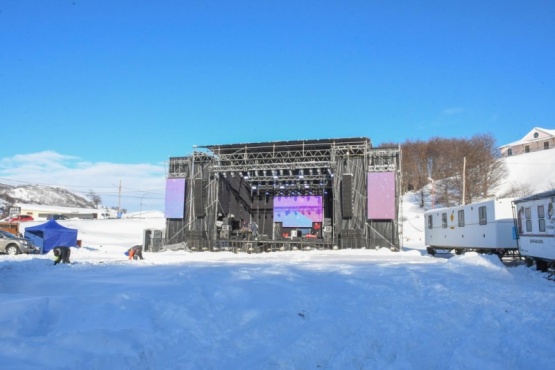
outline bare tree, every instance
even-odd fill
[[[87,195],[87,196],[95,206],[97,209],[102,202],[102,200],[100,196],[92,190],[91,189]]]
[[[506,167],[501,159],[495,144],[495,140],[491,134],[484,135],[475,135],[469,142],[470,153],[467,159],[467,172],[465,195],[465,202],[470,203],[477,198],[486,198],[491,196],[490,191],[499,185],[501,181],[507,174]]]
[[[408,186],[406,190],[415,190],[419,193],[420,206],[424,207],[425,199],[429,197],[429,189],[426,185],[430,183],[430,179],[434,179],[436,203],[446,206],[457,205],[463,203],[470,203],[476,199],[489,197],[491,190],[495,188],[506,175],[506,168],[501,160],[492,135],[475,135],[470,139],[453,138],[449,139],[436,137],[432,138],[427,142],[418,141],[414,142],[408,141],[402,145],[403,154],[402,159],[402,164],[404,180]],[[463,192],[466,199],[462,200]]]
[[[403,154],[402,158],[403,180],[407,187],[406,188],[407,191],[417,191],[420,207],[423,208],[428,194],[424,186],[428,183],[429,172],[428,167],[428,153],[427,155],[428,143],[421,141],[407,141],[402,147]]]

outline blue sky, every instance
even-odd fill
[[[16,158],[35,158],[43,152],[65,171],[103,166],[154,166],[144,176],[163,177],[168,157],[191,154],[194,145],[368,136],[376,144],[443,137],[470,137],[476,134],[493,134],[499,146],[520,139],[534,127],[555,128],[555,1],[189,1],[19,1],[0,0],[0,124],[6,130],[0,148],[0,181],[37,181],[26,176],[25,165]],[[77,176],[62,178],[50,169],[43,179],[44,183],[112,189],[120,181],[117,170],[107,176],[99,174],[78,185]],[[152,188],[163,191],[163,180],[148,184],[125,178],[123,187],[141,197]]]

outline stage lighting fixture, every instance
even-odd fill
[[[232,172],[230,173],[232,178],[234,178],[234,174],[235,176],[234,172]]]

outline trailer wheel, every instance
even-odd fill
[[[536,270],[543,272],[547,272],[548,268],[548,265],[546,261],[539,259],[536,258]]]
[[[534,260],[528,257],[527,258],[526,256],[524,261],[526,266],[528,267],[532,267],[534,263]]]
[[[427,253],[433,256],[435,255],[435,249],[431,247],[427,247],[426,250],[427,248]]]
[[[455,254],[457,255],[461,255],[463,254],[463,250],[461,249],[455,249]]]

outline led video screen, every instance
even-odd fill
[[[185,200],[185,189],[186,187],[184,178],[178,178],[174,179],[166,179],[165,206],[165,218],[184,218]]]
[[[323,222],[323,213],[322,196],[278,196],[274,198],[274,205],[273,212],[274,222],[282,222],[284,227],[296,227],[300,228],[311,227],[313,222]]]
[[[375,172],[373,173],[368,173],[367,182],[368,215],[368,219],[381,220],[388,220],[395,219],[395,172]]]

